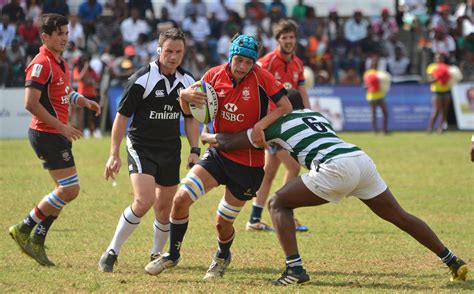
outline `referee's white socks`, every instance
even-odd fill
[[[170,227],[170,223],[164,224],[159,221],[159,220],[155,219],[154,222],[154,235],[153,246],[151,251],[151,255],[155,255],[159,253],[162,253],[169,236]]]
[[[141,218],[136,216],[132,210],[130,205],[124,211],[120,218],[113,238],[108,248],[107,247],[107,252],[113,250],[117,256],[118,255],[123,244],[129,237],[138,226],[140,222]]]

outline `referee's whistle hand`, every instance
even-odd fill
[[[105,179],[107,180],[110,178],[113,180],[115,180],[115,175],[118,174],[119,171],[121,166],[121,161],[119,157],[111,156],[110,156],[106,163],[104,174]]]

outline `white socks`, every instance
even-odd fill
[[[133,212],[130,205],[124,211],[122,215],[119,220],[114,236],[108,248],[107,247],[107,252],[113,250],[117,256],[118,255],[123,244],[129,237],[138,226],[140,222],[141,218],[137,217]]]
[[[163,253],[163,250],[169,236],[170,227],[170,223],[164,224],[160,223],[156,218],[154,221],[154,235],[153,246],[151,251],[151,255],[154,255],[158,253]]]

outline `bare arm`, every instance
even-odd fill
[[[251,135],[253,143],[257,146],[266,148],[268,147],[265,141],[264,131],[268,126],[274,122],[280,117],[292,111],[292,106],[286,95],[285,95],[276,103],[277,107],[254,125],[253,130]]]
[[[198,140],[199,142],[199,122],[193,118],[191,117],[185,117],[184,120],[184,126],[187,139],[191,148],[194,147],[198,147],[199,145]],[[190,153],[188,158],[188,162],[187,167],[188,169],[198,162],[200,154]]]
[[[224,151],[229,151],[241,149],[255,148],[251,143],[249,139],[247,134],[247,130],[235,134],[231,134],[221,133],[213,134],[209,133],[206,126],[201,133],[201,139],[203,144],[209,144],[214,147]]]
[[[82,135],[81,131],[78,130],[73,127],[63,123],[55,117],[50,114],[43,106],[40,102],[41,91],[37,89],[30,87],[26,87],[25,92],[25,108],[31,113],[35,116],[41,121],[47,124],[53,128],[59,131],[63,135],[70,141],[79,139]]]
[[[113,125],[111,135],[111,143],[109,159],[107,161],[104,174],[106,181],[109,177],[115,180],[115,175],[119,172],[121,165],[120,152],[120,148],[121,142],[125,134],[127,123],[129,118],[117,112]]]

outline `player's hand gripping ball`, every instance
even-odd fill
[[[215,91],[211,85],[203,81],[199,81],[199,86],[195,88],[197,91],[201,91],[207,95],[207,103],[203,105],[199,108],[198,106],[193,104],[189,104],[190,109],[191,113],[195,119],[204,124],[206,124],[213,121],[217,115],[218,105],[218,97]]]

